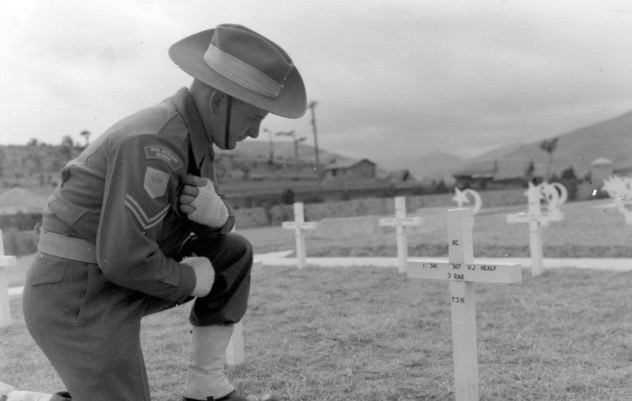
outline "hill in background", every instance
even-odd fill
[[[558,142],[552,160],[551,172],[559,176],[563,170],[572,167],[578,177],[583,177],[589,172],[591,162],[599,158],[606,158],[611,160],[615,166],[624,166],[632,165],[632,111],[617,117],[564,133],[558,136]],[[549,154],[540,147],[542,140],[529,143],[513,144],[490,151],[471,159],[460,159],[454,156],[442,154],[432,154],[415,161],[410,161],[410,170],[419,177],[431,178],[435,179],[449,177],[456,171],[468,170],[468,166],[479,165],[486,161],[503,160],[509,162],[504,165],[511,165],[512,161],[521,163],[532,161],[539,171],[545,171],[549,161]]]
[[[553,155],[551,172],[558,175],[565,169],[572,166],[577,176],[583,176],[589,172],[591,162],[599,158],[606,158],[612,160],[615,165],[632,163],[632,111],[620,116],[582,128],[571,131],[558,136],[559,140]],[[517,149],[502,154],[499,158],[518,160],[533,160],[536,165],[548,164],[549,154],[540,148],[541,141],[532,143],[522,145]],[[482,155],[476,160],[492,160],[488,155]]]

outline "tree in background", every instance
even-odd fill
[[[60,144],[62,154],[66,159],[66,161],[72,159],[72,151],[75,145],[70,135],[67,135],[62,137],[61,146]]]
[[[445,193],[450,191],[448,187],[443,179],[441,179],[437,181],[436,180],[432,180],[432,185],[431,183],[432,189],[432,193]]]
[[[295,200],[295,195],[294,191],[290,188],[288,188],[281,193],[280,199],[282,204],[286,205],[290,205],[294,204]]]
[[[564,180],[577,180],[577,177],[574,170],[572,166],[569,166],[569,167],[561,172],[561,179]]]
[[[36,151],[30,153],[25,157],[23,159],[23,164],[26,169],[31,175],[42,171],[42,158],[41,154]]]
[[[80,133],[80,137],[81,136],[85,138],[85,146],[87,147],[89,144],[89,140],[91,135],[90,131],[86,130],[84,130]]]
[[[546,178],[550,183],[550,171],[552,166],[553,154],[556,149],[559,138],[555,138],[551,139],[542,141],[540,145],[540,148],[545,151],[549,154],[549,160],[547,168]]]
[[[535,170],[535,165],[533,160],[531,160],[525,172],[525,181],[527,182],[531,182],[534,176]]]
[[[577,200],[578,186],[581,181],[577,176],[572,166],[569,166],[568,168],[562,171],[559,180],[557,179],[553,180],[559,182],[565,186],[568,192],[568,200]]]

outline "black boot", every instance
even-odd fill
[[[277,398],[268,394],[263,398],[259,399],[259,398],[251,395],[249,398],[240,394],[234,391],[233,392],[221,398],[215,399],[212,397],[207,397],[206,401],[262,401],[278,401]],[[184,397],[181,401],[205,401],[203,400],[198,400],[191,398]]]
[[[215,399],[214,397],[209,397],[205,400],[198,400],[190,398],[183,397],[183,401],[255,401],[259,401],[259,398],[254,396],[249,396],[249,398],[240,394],[234,391],[229,394],[223,397]],[[276,398],[267,398],[266,401],[276,401]]]

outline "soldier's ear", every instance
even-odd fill
[[[221,108],[222,101],[226,100],[226,95],[222,92],[218,90],[214,90],[210,98],[209,105],[213,113],[217,113]]]

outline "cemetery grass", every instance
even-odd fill
[[[360,400],[365,401],[454,400],[450,309],[448,285],[443,281],[411,280],[392,269],[360,267],[354,268],[319,268],[257,267],[253,272],[250,304],[244,320],[246,364],[228,370],[229,378],[238,389],[250,393],[274,393],[283,400]],[[548,271],[534,279],[525,269],[522,284],[476,284],[479,369],[481,401],[528,400],[632,400],[632,299],[629,295],[632,273],[605,272],[561,269]],[[184,381],[190,336],[188,320],[189,304],[143,319],[142,342],[153,398],[162,401],[179,399]],[[14,325],[0,330],[0,380],[23,389],[50,392],[64,388],[24,328],[19,296],[11,298]]]

